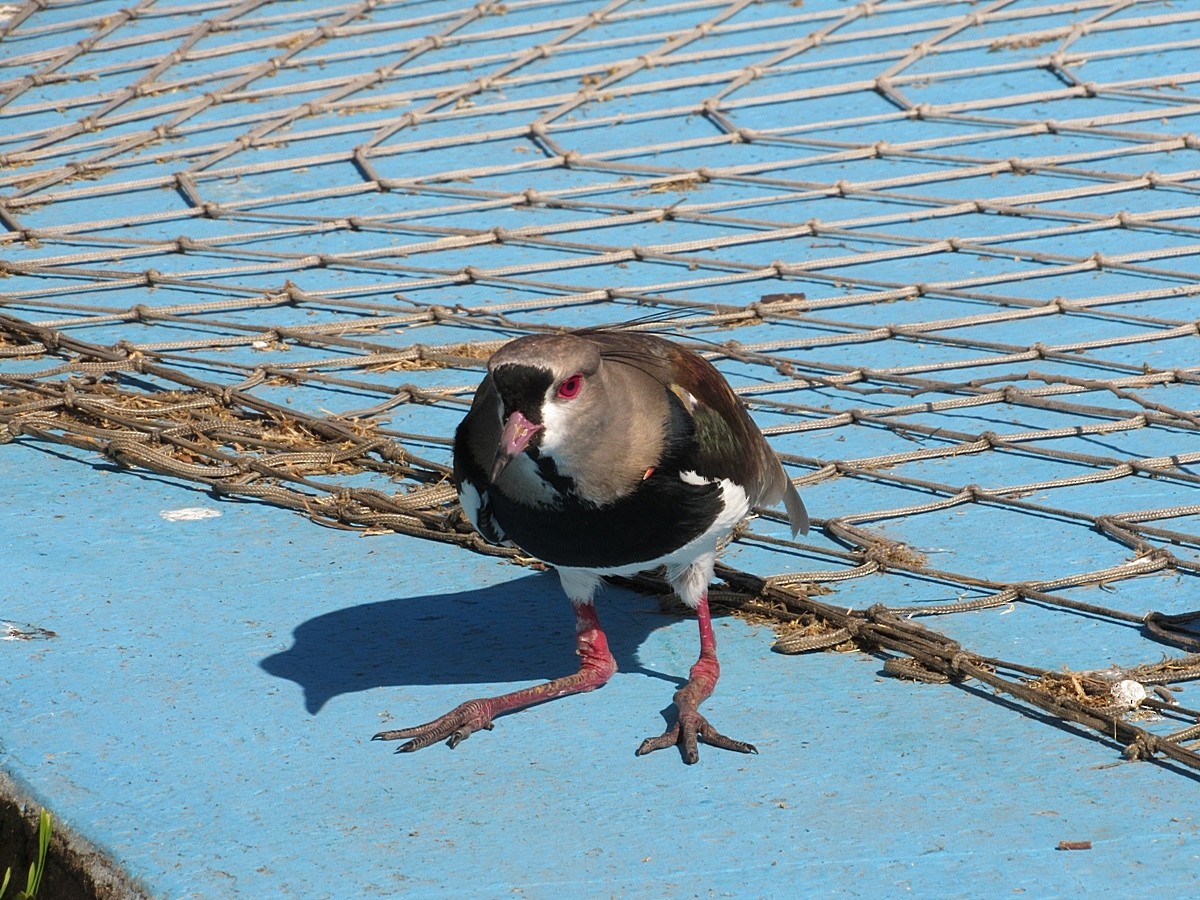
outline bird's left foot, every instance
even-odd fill
[[[751,744],[730,738],[717,731],[699,712],[699,706],[712,695],[720,675],[720,667],[716,657],[706,597],[702,597],[698,607],[701,635],[701,655],[690,671],[688,682],[674,694],[673,700],[678,712],[676,722],[660,736],[646,739],[635,753],[640,756],[678,744],[684,762],[690,765],[699,761],[698,743],[747,754],[757,754],[757,749]]]
[[[702,743],[722,749],[751,754],[758,754],[754,745],[727,737],[716,730],[695,708],[687,709],[681,707],[677,721],[660,736],[646,739],[636,752],[638,756],[678,744],[684,763],[695,764],[699,759],[698,744]]]

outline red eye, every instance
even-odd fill
[[[558,397],[562,399],[572,399],[578,395],[582,385],[583,377],[582,373],[576,373],[565,380],[559,385],[557,393]]]

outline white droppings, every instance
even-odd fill
[[[184,521],[194,521],[219,517],[223,514],[218,510],[204,507],[188,507],[161,511],[158,515],[165,520],[173,522]]]
[[[29,624],[21,625],[11,622],[0,622],[0,640],[9,641],[20,641],[45,640],[57,637],[56,633],[48,629]]]
[[[1118,682],[1111,687],[1112,696],[1116,702],[1130,709],[1137,708],[1147,697],[1147,692],[1142,684],[1132,679],[1125,679]]]

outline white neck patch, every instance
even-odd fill
[[[542,419],[543,429],[540,442],[540,452],[557,458],[568,445],[568,421],[570,417],[562,405],[547,399],[542,405]]]

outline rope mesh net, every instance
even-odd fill
[[[426,537],[533,564],[476,536],[460,515],[448,477],[449,439],[493,350],[520,333],[631,321],[706,354],[734,384],[804,493],[817,528],[794,542],[778,512],[764,509],[734,537],[714,600],[777,624],[781,653],[851,645],[885,655],[888,673],[932,682],[979,683],[1119,740],[1129,756],[1200,769],[1200,714],[1175,696],[1200,670],[1200,637],[1188,609],[1200,562],[1200,368],[1196,364],[1200,292],[1200,8],[1158,0],[786,2],[412,2],[34,2],[0,8],[0,439],[68,444],[127,465],[197,482],[221,497],[257,498],[341,527]],[[1015,632],[1060,634],[1088,626],[1126,635],[1088,659],[1056,659],[1050,638],[1023,661],[1008,660]],[[1111,647],[1138,648],[1141,656],[1113,661]],[[1144,698],[1115,690],[1133,680],[1149,691]]]

